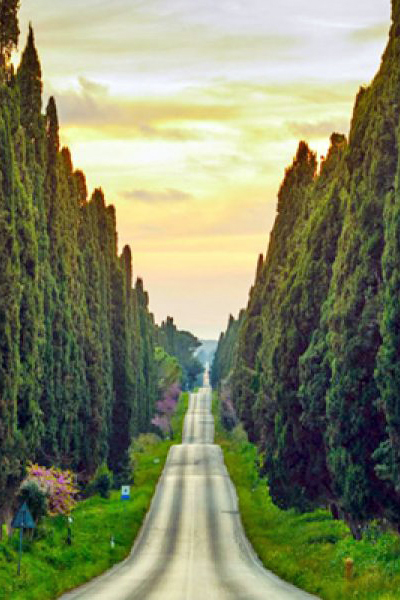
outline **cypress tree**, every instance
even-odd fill
[[[138,278],[135,285],[135,290],[137,301],[138,332],[140,337],[140,366],[139,385],[141,389],[141,393],[138,399],[139,403],[139,431],[146,431],[150,428],[151,419],[154,413],[157,392],[156,369],[154,356],[155,348],[155,334],[153,318],[148,309],[149,299],[148,294],[144,289],[142,279]]]
[[[8,113],[4,102],[5,96],[9,91],[0,86],[1,103],[0,108],[0,238],[2,260],[0,262],[0,466],[0,525],[5,521],[8,505],[8,499],[13,493],[20,480],[23,467],[22,461],[24,457],[23,439],[17,429],[17,401],[19,386],[20,363],[19,358],[19,339],[20,333],[19,310],[21,290],[19,283],[20,272],[18,239],[16,233],[16,218],[15,197],[13,193],[12,168],[12,151]]]
[[[41,166],[44,160],[43,129],[43,121],[41,113],[42,107],[42,80],[41,67],[34,41],[34,32],[30,24],[28,37],[26,46],[22,55],[20,64],[17,71],[17,82],[20,93],[20,111],[21,125],[25,128],[28,150],[28,156],[32,147],[35,154],[35,159]]]
[[[245,312],[242,310],[236,320],[232,315],[229,316],[227,328],[225,332],[221,334],[211,368],[211,382],[213,387],[216,387],[222,383],[229,375],[233,367],[237,352],[238,338],[239,332]],[[263,258],[261,254],[261,263]]]
[[[0,0],[0,72],[8,66],[12,52],[17,46],[20,33],[18,19],[19,0]]]
[[[112,412],[112,422],[109,457],[109,466],[116,473],[121,472],[129,462],[128,452],[132,437],[135,400],[135,391],[131,361],[131,337],[132,333],[129,317],[129,292],[132,286],[130,279],[131,273],[131,257],[129,248],[125,247],[121,260],[113,263],[111,284],[112,292],[112,348],[113,364],[114,400]]]

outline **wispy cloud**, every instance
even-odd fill
[[[123,191],[120,194],[123,199],[136,201],[148,204],[164,204],[181,203],[193,199],[193,195],[178,189],[169,188],[161,191],[157,191],[140,189]]]
[[[112,96],[107,86],[80,76],[78,89],[69,89],[58,92],[50,88],[51,93],[55,94],[62,126],[86,129],[97,130],[102,137],[124,139],[135,138],[156,139],[181,142],[204,139],[205,131],[195,127],[204,123],[213,123],[229,121],[237,117],[239,112],[239,107],[225,106],[218,102],[214,103],[189,100],[185,101],[175,96],[168,96],[145,100]]]
[[[197,102],[193,100],[186,102],[175,96],[169,96],[145,99],[134,99],[112,96],[108,92],[107,86],[80,76],[78,80],[79,85],[78,89],[69,89],[55,93],[62,117],[62,121],[65,126],[75,126],[79,125],[99,127],[116,126],[121,125],[125,128],[133,127],[140,130],[146,135],[151,136],[155,134],[154,126],[180,122],[203,122],[228,121],[238,115],[238,108],[233,106],[225,106],[221,103]],[[179,134],[175,135],[179,139]]]
[[[358,42],[367,43],[385,40],[388,34],[389,26],[388,22],[382,22],[366,27],[359,28],[351,32],[350,36],[353,41]]]
[[[82,76],[79,76],[78,79],[83,94],[98,96],[99,95],[103,96],[107,94],[109,90],[109,86],[93,81]]]
[[[321,121],[289,122],[287,124],[288,129],[295,135],[300,138],[307,140],[319,139],[321,138],[326,139],[334,132],[344,133],[347,134],[349,126],[349,120],[336,119],[338,120]]]

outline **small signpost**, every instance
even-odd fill
[[[67,519],[67,544],[70,545],[72,544],[72,532],[71,527],[73,522],[73,518],[70,516],[68,516]]]
[[[129,486],[126,485],[121,487],[121,500],[129,500],[130,498],[130,486]]]
[[[130,486],[128,485],[125,485],[121,486],[121,500],[130,500]],[[126,505],[124,502],[124,513],[126,510]]]
[[[19,548],[19,552],[18,569],[17,574],[20,575],[21,567],[22,548],[23,538],[23,529],[34,529],[36,526],[32,516],[26,503],[23,503],[19,509],[12,522],[11,526],[15,529],[20,529]]]

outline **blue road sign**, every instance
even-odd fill
[[[18,511],[13,520],[11,525],[13,529],[19,528],[34,529],[36,526],[32,516],[25,501]]]
[[[20,529],[19,540],[19,550],[18,567],[17,574],[20,575],[21,571],[22,546],[23,544],[23,529],[34,529],[36,526],[32,516],[26,503],[23,503],[19,509],[12,522],[11,526],[15,529]]]

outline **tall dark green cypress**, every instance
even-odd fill
[[[83,174],[77,175],[80,192],[81,217],[78,240],[81,253],[85,300],[83,344],[85,360],[86,379],[88,390],[88,396],[86,401],[81,402],[79,412],[79,426],[82,442],[79,469],[87,478],[94,473],[97,467],[105,458],[107,451],[107,439],[108,430],[104,422],[104,416],[107,412],[107,407],[111,402],[112,395],[111,366],[111,352],[107,332],[104,337],[103,328],[107,322],[102,292],[102,279],[98,233],[98,224],[95,194],[88,203],[86,200],[86,184]]]
[[[20,360],[19,362],[20,314],[19,309],[21,292],[20,283],[19,246],[16,231],[16,213],[13,174],[13,163],[10,121],[6,103],[10,94],[9,90],[1,85],[0,90],[0,222],[0,242],[2,259],[0,263],[0,467],[0,524],[6,520],[9,506],[8,498],[13,495],[21,477],[25,452],[23,434],[18,431],[17,412],[17,400],[19,388]]]
[[[20,64],[17,71],[17,83],[20,94],[20,106],[21,124],[25,130],[26,136],[28,159],[31,152],[34,152],[34,159],[41,165],[44,160],[44,136],[42,110],[42,78],[41,67],[34,41],[34,32],[30,24],[28,37],[26,46],[22,55]]]
[[[8,67],[12,52],[17,46],[20,32],[18,18],[19,0],[0,0],[0,74],[4,73],[4,69]]]
[[[129,292],[133,284],[129,279],[131,272],[131,262],[130,249],[126,247],[120,261],[114,261],[112,268],[111,282],[112,292],[112,338],[113,376],[115,399],[113,405],[109,457],[109,466],[115,472],[122,472],[129,462],[129,447],[132,439],[134,410],[135,406],[135,390],[132,366],[130,361],[131,355],[131,339],[132,331],[130,327],[129,310]]]
[[[149,298],[148,294],[144,289],[142,279],[138,278],[135,285],[135,290],[137,301],[137,307],[138,331],[140,338],[140,377],[141,394],[138,399],[140,403],[139,408],[139,422],[140,431],[145,431],[149,429],[152,417],[154,414],[157,392],[156,367],[154,358],[155,342],[155,328],[153,318],[149,311]]]

